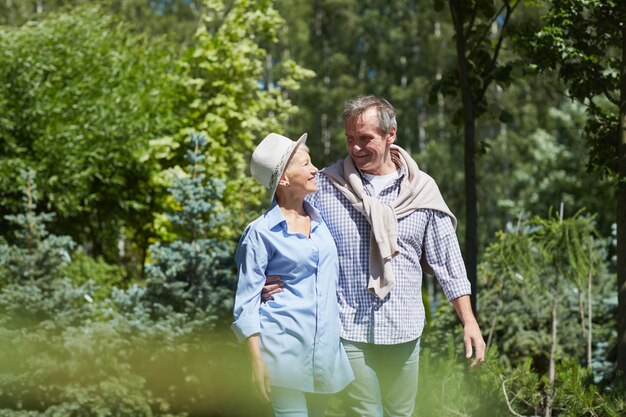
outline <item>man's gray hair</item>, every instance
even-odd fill
[[[378,113],[379,127],[385,135],[390,132],[392,128],[397,128],[396,116],[394,107],[386,100],[384,98],[372,95],[357,97],[346,102],[344,108],[342,115],[344,123],[348,120],[354,119],[362,114],[371,107],[375,107]]]

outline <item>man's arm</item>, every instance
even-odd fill
[[[485,353],[485,344],[478,324],[471,307],[470,297],[471,287],[467,277],[460,249],[451,218],[444,213],[433,210],[425,231],[423,256],[443,289],[447,299],[451,301],[464,327],[464,335],[463,339],[467,358],[475,357],[471,367],[475,367],[484,361]]]
[[[471,308],[470,295],[464,295],[451,301],[455,309],[458,316],[463,324],[464,330],[463,340],[466,353],[466,358],[471,358],[473,353],[475,354],[475,358],[470,367],[473,368],[477,366],[484,361],[486,344],[485,343],[479,326]]]
[[[281,276],[270,276],[269,278],[268,276],[261,292],[261,298],[262,302],[266,302],[273,299],[273,295],[283,292],[281,288],[284,284],[281,280]]]

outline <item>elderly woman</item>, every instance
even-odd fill
[[[317,190],[316,175],[318,170],[312,163],[305,144],[306,132],[296,141],[271,132],[258,146],[253,153],[250,167],[252,175],[271,192],[272,202],[269,210],[246,227],[238,247],[236,257],[239,279],[235,301],[233,329],[239,339],[247,341],[252,364],[253,380],[262,397],[271,403],[276,416],[323,416],[329,394],[341,391],[354,377],[339,338],[339,322],[336,288],[339,273],[336,247],[329,231],[317,211],[304,200],[306,195]],[[284,284],[281,292],[265,303],[261,303],[261,291],[268,276],[280,276]]]

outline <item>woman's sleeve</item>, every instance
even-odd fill
[[[249,226],[244,233],[236,252],[236,263],[238,274],[238,282],[234,308],[234,321],[231,327],[239,340],[244,340],[253,335],[260,332],[260,324],[259,311],[261,298],[260,294],[266,280],[265,272],[267,265],[267,247],[259,233]]]

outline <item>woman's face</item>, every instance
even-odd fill
[[[299,148],[291,160],[287,169],[285,172],[284,177],[289,183],[289,185],[285,191],[291,193],[296,193],[305,195],[317,191],[317,185],[315,177],[318,170],[312,163],[309,155],[307,151],[301,148]]]

